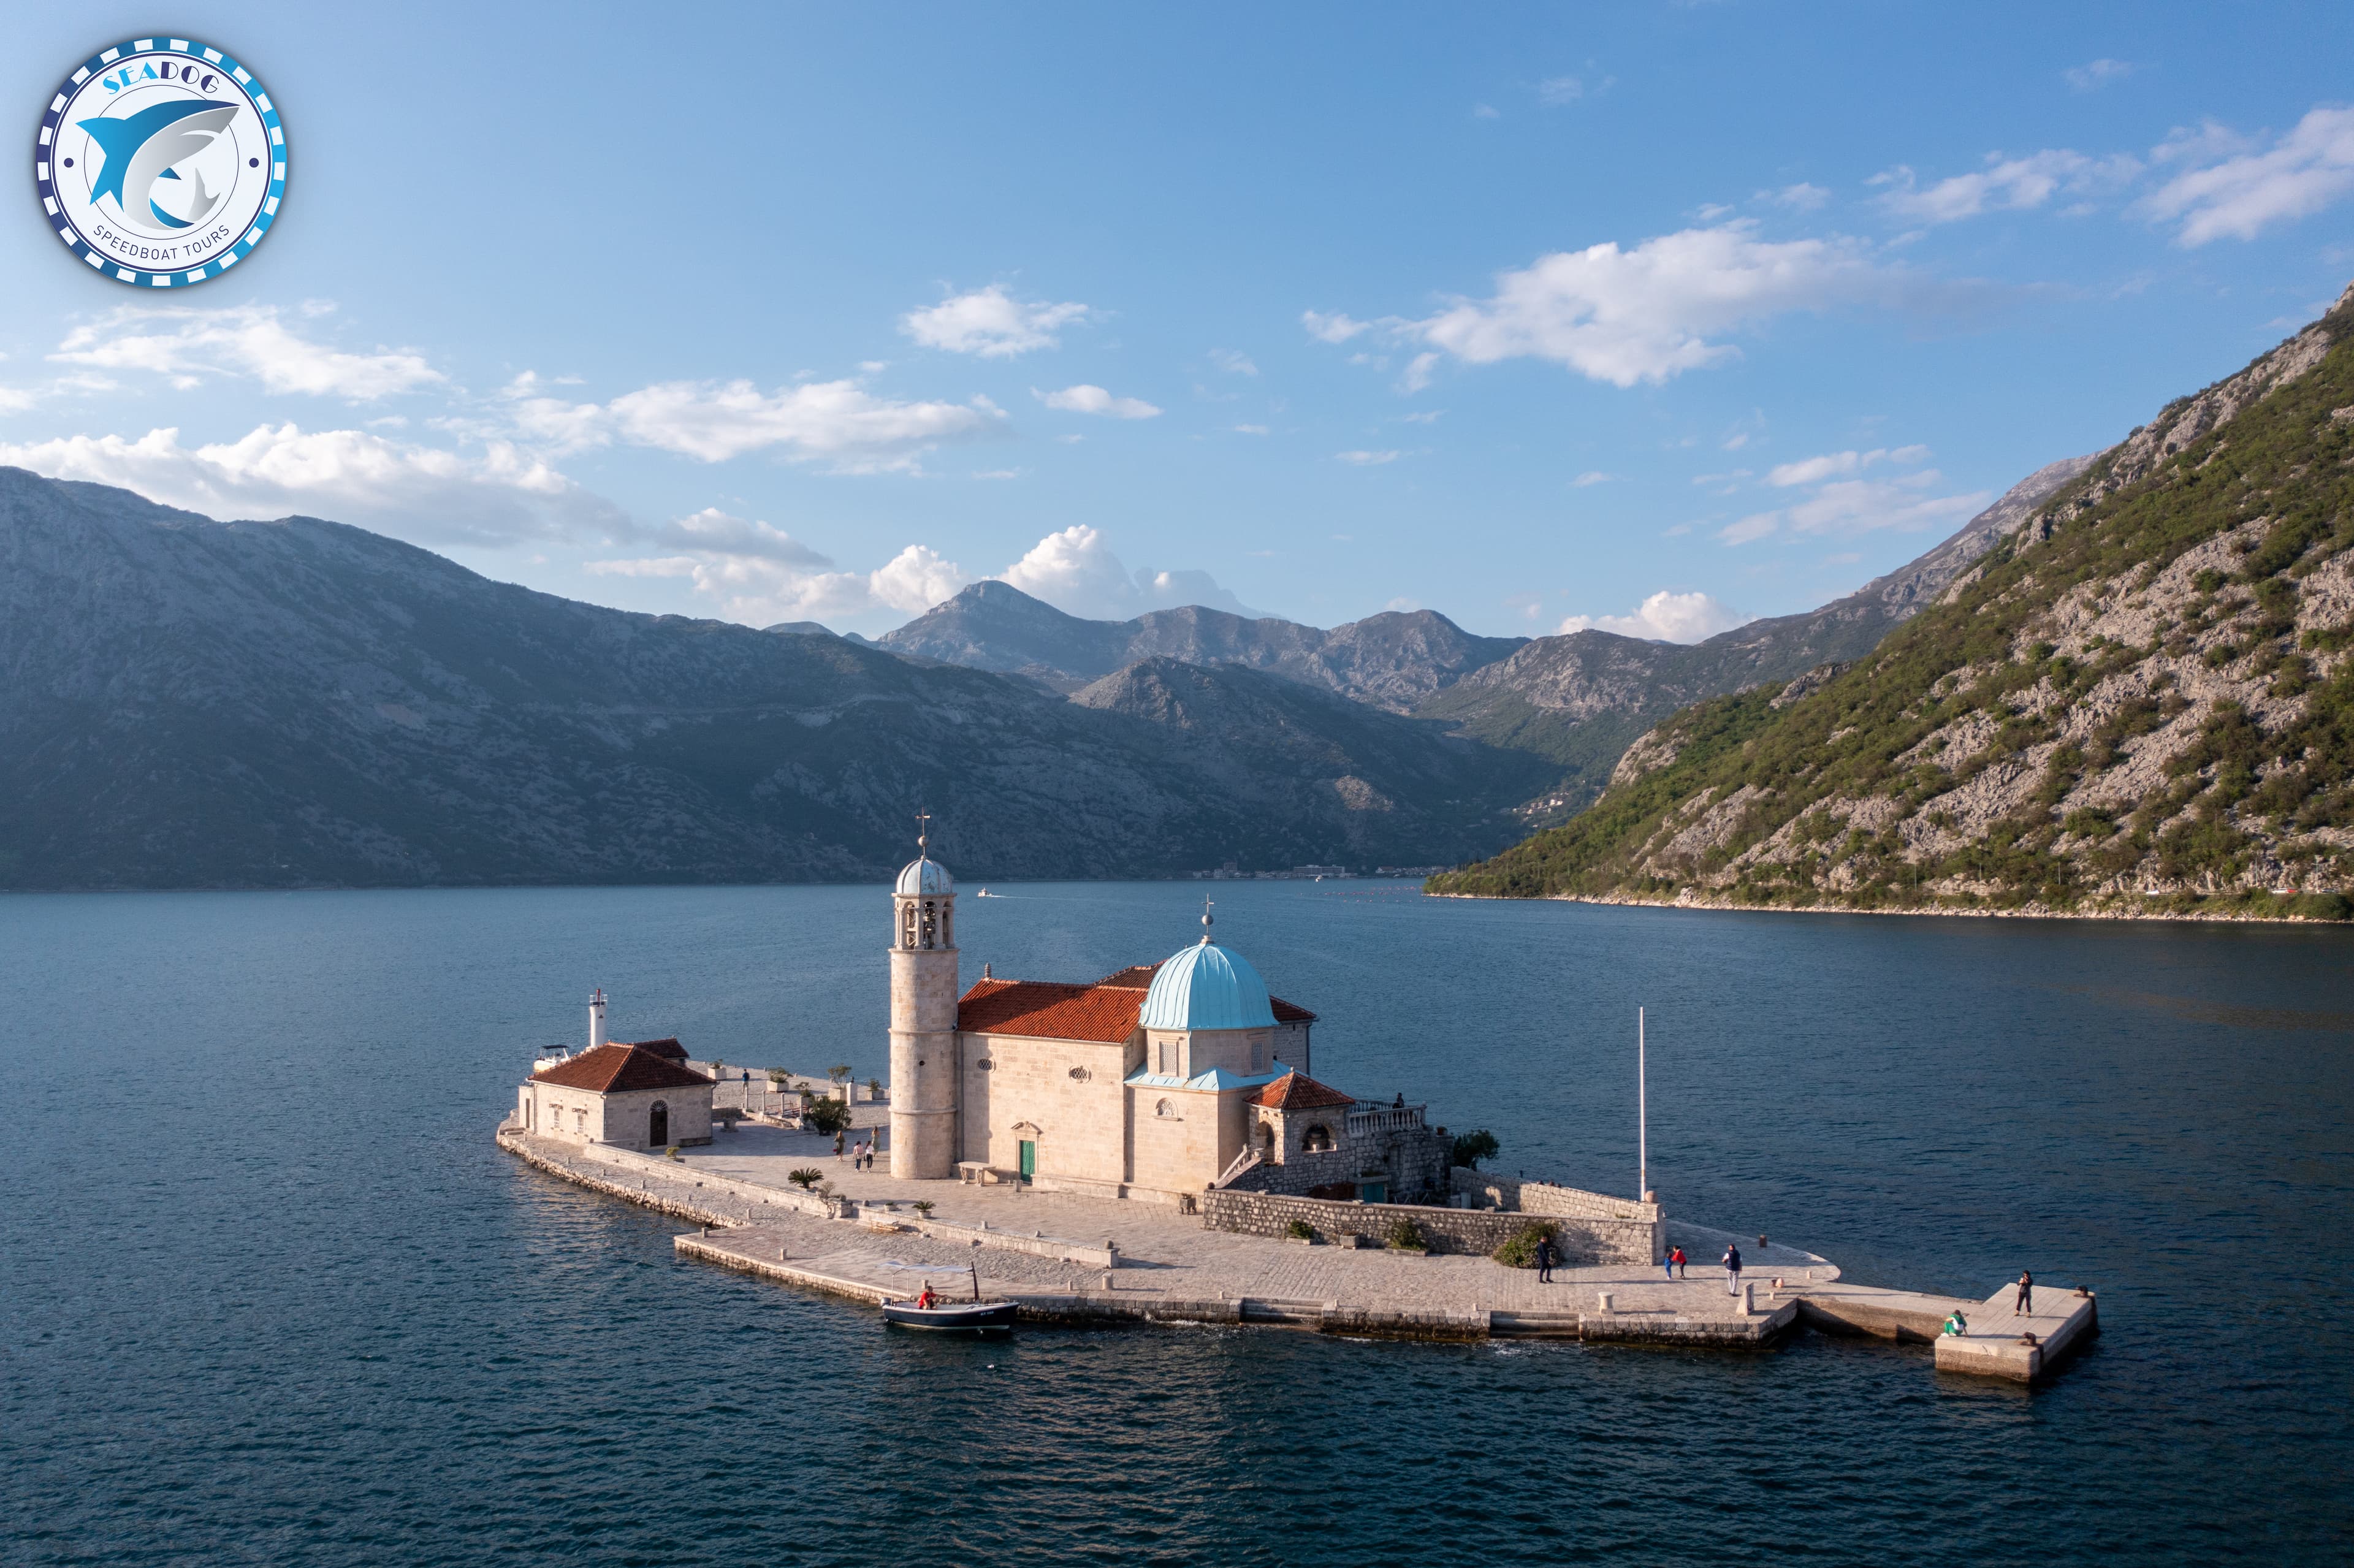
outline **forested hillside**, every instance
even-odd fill
[[[2354,813],[2354,288],[2322,320],[2230,379],[2169,404],[2061,492],[1926,609],[1850,665],[1691,706],[1636,742],[1594,808],[1488,862],[1433,879],[1432,892],[1729,905],[2099,913],[2233,913],[2345,918]]]

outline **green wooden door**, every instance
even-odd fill
[[[1036,1167],[1036,1146],[1034,1140],[1023,1139],[1019,1142],[1019,1174],[1025,1182],[1034,1177]]]
[[[1368,1203],[1386,1203],[1388,1200],[1386,1182],[1366,1182],[1360,1185],[1360,1196],[1362,1201]]]

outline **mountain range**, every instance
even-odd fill
[[[1329,630],[1191,607],[1114,623],[1072,618],[998,581],[980,583],[874,642],[803,621],[768,629],[609,609],[494,582],[415,546],[318,518],[225,523],[154,504],[125,490],[0,471],[0,886],[26,889],[872,879],[904,859],[917,811],[933,812],[939,852],[967,874],[1002,877],[1146,876],[1222,865],[1461,863],[1496,852],[1591,800],[1632,738],[1685,703],[1858,656],[1940,591],[2080,464],[2038,473],[1920,561],[1818,611],[1749,624],[1690,648],[1589,630],[1533,640],[1474,636],[1431,610],[1384,614]]]
[[[1644,736],[1624,755],[1597,805],[1487,863],[1432,879],[1433,892],[1731,906],[2348,917],[2354,858],[2354,287],[2321,319],[2232,376],[2168,405],[2026,514],[1919,612],[1850,666],[1696,704]]]

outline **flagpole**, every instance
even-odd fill
[[[1647,1070],[1644,1009],[1638,1005],[1638,1202],[1645,1201],[1644,1194],[1648,1193],[1648,1150]]]

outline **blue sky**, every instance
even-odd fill
[[[170,20],[249,61],[282,106],[292,158],[285,217],[247,267],[168,298],[105,282],[64,255],[27,193],[0,233],[0,461],[113,483],[220,516],[326,515],[409,539],[501,578],[629,609],[883,630],[973,578],[998,575],[1082,615],[1204,601],[1330,625],[1392,607],[1429,606],[1481,632],[1540,634],[1583,624],[1682,639],[1821,602],[1914,556],[2031,469],[2114,441],[2168,398],[2229,373],[2327,305],[2354,274],[2354,8],[2338,5],[1728,5],[1585,6],[187,6]],[[21,15],[0,82],[27,128],[59,78],[94,49],[154,27],[145,9],[104,4]]]

